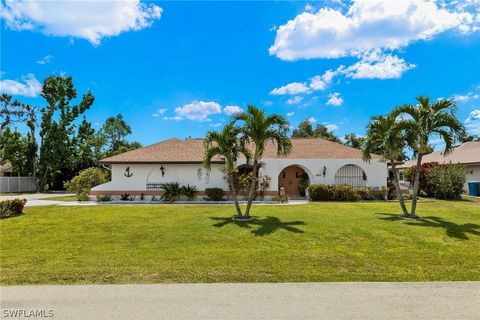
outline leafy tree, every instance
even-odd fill
[[[348,133],[350,134],[346,134],[344,138],[344,144],[351,147],[359,149],[361,149],[362,145],[365,141],[365,138],[360,136],[358,136],[354,133]]]
[[[323,138],[332,141],[336,142],[341,143],[341,140],[331,132],[328,129],[325,125],[319,124],[314,128],[311,123],[308,119],[305,119],[299,124],[298,129],[294,129],[292,135],[293,138]]]
[[[363,146],[363,154],[364,160],[368,161],[372,158],[372,154],[375,153],[381,156],[382,161],[388,162],[392,169],[393,177],[393,181],[397,197],[399,200],[404,217],[408,217],[408,212],[402,196],[399,181],[399,173],[396,164],[399,159],[404,157],[405,140],[401,131],[394,130],[396,123],[395,116],[391,115],[373,117],[367,128],[367,132]]]
[[[243,217],[241,209],[238,200],[237,188],[235,182],[238,171],[235,166],[237,159],[241,153],[248,154],[248,150],[240,143],[238,136],[240,133],[240,129],[232,124],[228,124],[220,131],[209,131],[206,136],[204,143],[205,149],[204,160],[204,164],[207,170],[211,170],[211,164],[214,157],[223,157],[225,160],[225,170],[227,179],[234,201],[238,217]]]
[[[248,200],[245,215],[246,219],[250,217],[250,210],[254,196],[255,191],[258,178],[258,172],[261,165],[260,163],[267,143],[273,142],[276,145],[278,154],[288,154],[292,148],[291,142],[288,136],[289,127],[289,123],[283,116],[276,114],[268,115],[263,111],[252,105],[249,105],[246,112],[235,114],[232,118],[231,124],[235,124],[241,121],[240,132],[240,140],[243,145],[247,146],[253,150],[252,154],[246,155],[247,160],[252,160],[252,179],[248,196]]]
[[[30,162],[32,160],[28,158],[29,152],[30,138],[27,133],[27,135],[23,135],[17,131],[11,131],[9,127],[7,127],[0,132],[0,148],[1,152],[0,157],[0,164],[8,160],[12,164],[13,170],[13,174],[16,175],[27,176],[31,175],[32,166]]]
[[[138,141],[128,142],[125,138],[132,133],[131,128],[126,122],[121,114],[116,115],[118,116],[107,118],[101,129],[97,134],[94,144],[97,146],[101,145],[101,147],[104,151],[103,156],[111,156],[132,150],[143,147]]]
[[[82,98],[79,104],[72,105],[72,100],[77,97],[77,92],[70,76],[49,76],[44,80],[41,95],[47,102],[47,106],[40,110],[41,114],[40,136],[41,140],[39,164],[39,180],[41,190],[47,185],[56,188],[61,188],[64,180],[69,180],[72,176],[76,165],[75,152],[75,145],[72,137],[75,131],[75,120],[88,109],[94,103],[94,98],[91,92],[87,92]]]
[[[90,192],[92,187],[108,182],[108,172],[104,169],[96,167],[92,167],[83,170],[76,176],[69,181],[64,184],[66,189],[71,192],[75,193],[79,201],[84,201],[88,200],[88,196]]]
[[[96,154],[95,141],[96,134],[94,128],[92,128],[91,123],[87,121],[84,116],[82,121],[78,127],[77,134],[73,139],[73,145],[75,148],[75,156],[76,160],[75,167],[75,172],[94,166],[96,166],[98,158],[98,154]]]
[[[461,122],[455,117],[455,105],[453,101],[448,99],[439,100],[432,104],[429,97],[417,96],[418,105],[404,105],[396,108],[392,111],[392,115],[401,119],[397,124],[395,130],[402,131],[410,148],[412,149],[417,160],[413,188],[413,196],[410,217],[417,218],[416,213],[416,209],[419,186],[419,174],[423,156],[431,150],[430,141],[431,136],[439,136],[445,143],[444,154],[449,153],[453,148],[455,143],[463,136],[465,136],[465,129]]]

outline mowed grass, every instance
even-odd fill
[[[434,201],[419,203],[419,213],[426,218],[422,221],[407,221],[398,219],[399,204],[383,202],[335,203],[321,203],[292,206],[253,206],[253,213],[258,219],[251,223],[235,223],[230,218],[234,212],[233,206],[215,205],[108,205],[81,207],[31,207],[25,209],[25,215],[0,221],[1,257],[0,283],[4,285],[25,284],[145,283],[240,282],[367,281],[421,281],[480,280],[480,203],[464,201],[453,202]]]

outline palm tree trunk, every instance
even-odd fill
[[[394,162],[396,160],[392,160],[391,163],[393,174],[393,181],[398,199],[403,213],[403,217],[408,217],[409,215],[403,198],[402,195],[399,183],[398,172],[396,166]]]
[[[240,217],[244,216],[242,214],[240,205],[239,205],[237,193],[235,186],[234,180],[234,176],[231,174],[230,173],[229,178],[230,187],[232,194],[232,195],[237,213],[237,217]]]
[[[416,208],[417,200],[419,189],[419,180],[422,157],[422,155],[420,152],[417,156],[417,160],[415,174],[413,189],[412,205],[411,210],[410,217],[412,218],[416,218]]]
[[[248,200],[247,205],[245,212],[245,217],[249,218],[250,216],[250,210],[252,203],[254,195],[256,183],[257,182],[258,164],[257,160],[254,160],[253,167],[252,175],[252,179],[248,196]]]

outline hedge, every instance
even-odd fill
[[[10,200],[0,201],[0,218],[5,218],[17,216],[22,214],[23,210],[24,207],[27,201],[26,199],[13,199],[15,200]]]
[[[309,200],[314,201],[348,201],[371,200],[384,200],[386,196],[387,192],[387,188],[377,189],[368,188],[358,189],[354,188],[350,186],[336,185],[313,184],[309,186],[308,191],[309,196]]]

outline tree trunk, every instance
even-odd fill
[[[241,217],[243,216],[241,210],[241,208],[238,201],[238,198],[235,186],[234,180],[234,176],[231,174],[229,174],[229,179],[230,187],[232,195],[237,213],[237,217]]]
[[[252,179],[250,188],[248,196],[248,200],[247,205],[245,212],[245,217],[250,217],[250,210],[252,203],[255,191],[255,188],[257,180],[258,166],[258,161],[254,159],[252,175]]]
[[[400,203],[401,208],[403,213],[403,217],[408,217],[409,215],[404,201],[402,195],[399,183],[398,172],[396,166],[394,162],[396,160],[392,160],[391,163],[393,174],[393,181],[397,195],[398,198]]]
[[[411,210],[410,217],[412,218],[416,218],[416,208],[417,200],[419,189],[419,179],[421,167],[422,154],[420,152],[417,156],[417,160],[415,174],[413,189],[412,205]]]

